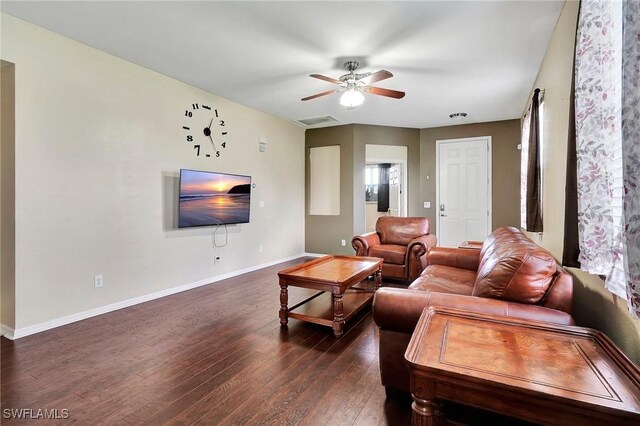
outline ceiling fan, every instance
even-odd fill
[[[344,92],[340,99],[340,103],[350,109],[358,106],[362,104],[364,100],[363,92],[399,99],[405,96],[404,92],[394,90],[374,87],[370,84],[393,77],[392,73],[386,70],[381,70],[376,72],[354,73],[360,64],[356,61],[346,61],[344,66],[348,73],[336,79],[318,74],[312,74],[309,76],[315,78],[339,85],[341,87],[316,94],[300,99],[303,101],[314,99],[323,96],[335,93]]]

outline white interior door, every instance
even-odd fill
[[[437,141],[437,166],[438,170],[437,185],[437,222],[438,245],[454,247],[467,240],[484,240],[491,231],[490,214],[491,187],[490,178],[491,174],[490,153],[490,137],[473,138]]]
[[[403,201],[402,199],[403,195],[402,184],[403,180],[402,175],[402,164],[395,164],[390,167],[389,188],[389,215],[394,216],[405,216],[403,209]]]

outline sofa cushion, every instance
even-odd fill
[[[392,244],[382,244],[377,246],[371,247],[369,251],[369,256],[383,258],[385,263],[390,263],[399,265],[403,265],[405,261],[407,246],[398,245]]]
[[[476,277],[476,272],[448,266],[438,265],[431,265],[424,270],[420,277],[415,280],[408,289],[445,293],[465,295],[471,295]]]
[[[482,249],[480,263],[472,294],[473,296],[493,298],[529,304],[535,304],[541,301],[551,282],[557,267],[555,260],[548,251],[535,244],[516,228],[500,228],[498,232],[494,232],[485,242]]]
[[[376,223],[376,231],[380,236],[380,240],[382,244],[408,245],[410,241],[421,236],[429,233],[429,222],[427,218],[423,217],[406,217],[380,216]]]

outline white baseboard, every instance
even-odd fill
[[[3,324],[0,324],[0,335],[4,336],[10,340],[14,340],[15,331],[14,328],[7,326]]]
[[[5,337],[11,340],[17,339],[89,318],[149,301],[192,289],[257,270],[302,257],[313,255],[305,253],[301,253],[296,255],[272,261],[209,278],[204,279],[191,283],[175,287],[122,301],[74,314],[30,326],[14,329],[4,325],[0,325],[2,333]]]

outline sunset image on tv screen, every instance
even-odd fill
[[[182,169],[180,176],[179,219],[178,227],[186,227],[241,223],[249,223],[251,176],[246,176]]]

